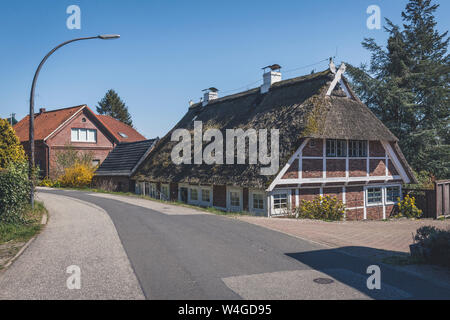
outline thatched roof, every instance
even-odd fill
[[[193,132],[194,120],[203,122],[203,131],[213,128],[221,130],[225,136],[225,129],[275,129],[279,129],[280,169],[282,168],[306,137],[379,140],[397,141],[396,137],[379,121],[361,101],[355,97],[349,99],[338,85],[330,97],[325,93],[334,77],[330,70],[317,73],[287,80],[273,84],[268,92],[264,94],[257,88],[211,101],[204,107],[199,103],[192,105],[186,114],[172,130],[158,142],[150,154],[136,172],[133,178],[151,181],[209,184],[220,184],[235,185],[259,188],[266,188],[276,176],[262,176],[259,169],[264,165],[205,165],[175,165],[171,160],[171,151],[178,142],[171,142],[171,135],[174,129],[187,129]]]

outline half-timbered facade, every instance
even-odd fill
[[[210,206],[229,211],[246,211],[259,215],[274,216],[286,214],[299,206],[302,200],[310,200],[322,195],[335,196],[346,204],[346,220],[379,219],[389,218],[401,193],[402,183],[415,183],[415,178],[398,145],[398,140],[355,95],[344,77],[345,64],[338,69],[330,62],[330,69],[309,75],[282,81],[278,65],[264,73],[264,82],[261,87],[218,99],[216,90],[207,91],[202,102],[191,105],[187,113],[169,133],[159,141],[132,178],[137,181],[137,191],[153,197],[180,201],[202,206]],[[214,128],[224,133],[226,129],[279,129],[279,169],[277,173],[269,176],[261,174],[262,164],[248,164],[249,147],[246,164],[174,164],[171,158],[171,151],[177,142],[170,139],[175,129],[186,129],[194,133],[194,121],[202,121],[204,128]],[[203,142],[202,149],[208,144]]]

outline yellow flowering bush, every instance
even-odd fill
[[[326,196],[320,196],[311,201],[302,200],[299,207],[297,208],[295,213],[296,217],[300,218],[315,219],[326,220],[339,221],[343,219],[345,211],[345,206],[342,201],[337,199],[336,197]]]
[[[86,187],[90,185],[93,177],[95,168],[92,167],[86,164],[81,163],[77,162],[73,166],[69,167],[64,170],[64,174],[60,176],[58,180],[61,186],[68,187]]]
[[[0,169],[6,169],[10,163],[23,163],[26,159],[24,150],[20,142],[18,137],[16,135],[14,130],[11,126],[8,121],[4,119],[0,119]]]
[[[419,218],[422,214],[422,210],[419,209],[415,204],[415,197],[411,197],[407,194],[402,201],[399,197],[397,200],[398,200],[398,205],[397,203],[399,215],[398,216],[402,217],[413,218]]]
[[[57,180],[52,180],[51,178],[47,177],[46,177],[39,182],[39,186],[46,187],[58,187],[60,186],[60,182]]]

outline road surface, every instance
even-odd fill
[[[109,215],[144,296],[148,299],[450,299],[450,289],[433,284],[415,276],[380,264],[381,289],[367,289],[368,276],[367,268],[375,263],[368,260],[350,256],[337,250],[238,220],[191,209],[131,197],[62,190],[39,190],[39,196],[47,203],[47,198],[53,199],[61,196],[61,204],[70,203],[69,199],[75,199],[102,209]],[[119,283],[128,283],[132,278],[123,266],[122,257],[117,252],[110,257],[118,256],[122,271],[110,275]],[[112,272],[109,267],[100,261],[93,260],[85,274],[94,271],[101,274]],[[59,215],[72,214],[77,218],[82,218],[69,206],[64,210],[51,212],[51,220]],[[92,293],[85,298],[95,296],[96,277],[92,275],[82,283],[89,287]],[[129,292],[121,294],[125,298],[139,297],[139,292],[134,284],[128,285]],[[55,250],[64,255],[57,247],[63,244],[54,244]],[[109,230],[105,236],[107,242],[111,236]],[[100,233],[96,235],[98,242],[104,235]],[[36,249],[31,246],[29,250],[37,255]],[[3,289],[0,275],[0,297]],[[36,239],[46,236],[47,230]],[[82,287],[79,298],[83,298]],[[73,239],[75,247],[78,240]],[[34,288],[19,291],[25,292]],[[37,285],[37,281],[29,285]]]

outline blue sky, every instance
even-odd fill
[[[121,39],[111,41],[91,40],[71,44],[59,50],[46,63],[37,82],[36,109],[43,107],[50,109],[86,104],[93,109],[109,88],[115,89],[127,104],[136,128],[148,138],[165,135],[187,110],[189,100],[199,101],[201,90],[211,86],[219,88],[222,95],[244,90],[248,84],[262,79],[261,67],[278,62],[287,71],[315,63],[337,54],[336,61],[347,61],[355,65],[369,60],[369,54],[360,45],[363,37],[373,37],[381,42],[387,37],[382,30],[370,30],[366,27],[367,7],[373,4],[380,5],[382,16],[400,24],[400,14],[407,0],[281,1],[197,1],[91,0],[87,1],[43,0],[27,1],[0,1],[1,40],[0,61],[0,118],[15,112],[19,120],[28,113],[29,92],[34,71],[45,54],[57,44],[71,38],[108,33],[121,33]],[[66,8],[74,3],[81,8],[81,30],[69,30],[66,26]],[[438,27],[442,32],[449,29],[450,1],[438,1],[441,5],[437,14]],[[313,69],[322,70],[328,65],[325,61],[313,66],[282,74],[285,79],[308,73]]]

